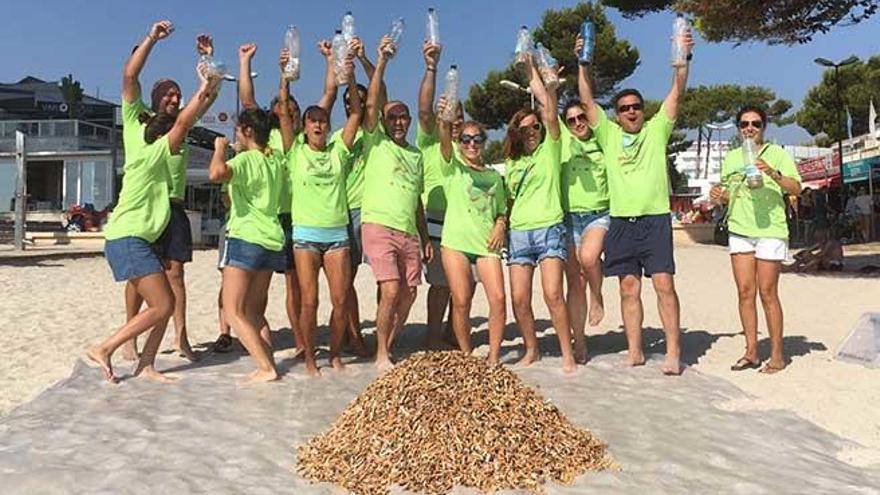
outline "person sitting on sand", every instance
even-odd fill
[[[121,191],[117,205],[105,230],[105,256],[112,270],[115,281],[128,281],[147,305],[147,309],[139,313],[108,338],[88,351],[88,357],[100,365],[107,380],[113,383],[117,381],[111,366],[111,356],[117,348],[152,328],[134,375],[161,381],[171,380],[154,369],[155,358],[168,321],[174,310],[175,299],[161,260],[153,245],[168,225],[172,213],[168,199],[169,173],[167,162],[171,157],[179,154],[186,136],[198,117],[206,111],[214,100],[219,86],[219,79],[203,77],[205,66],[199,65],[201,84],[185,108],[175,117],[167,113],[151,114],[143,111],[139,117],[144,124],[144,145],[136,153],[127,154]]]
[[[818,243],[801,251],[794,255],[794,263],[784,267],[784,271],[791,272],[808,273],[822,271],[842,271],[844,266],[844,254],[842,244],[833,236],[829,235],[827,229],[817,232]]]

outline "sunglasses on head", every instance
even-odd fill
[[[460,137],[461,144],[467,145],[472,143],[477,145],[481,145],[486,141],[486,137],[481,134],[474,135],[466,134],[462,134]]]
[[[625,113],[631,110],[638,111],[643,111],[643,103],[636,103],[628,105],[622,105],[617,108],[617,113]]]
[[[573,126],[580,122],[584,122],[585,123],[587,122],[587,118],[586,114],[582,113],[578,114],[578,115],[570,117],[566,117],[566,122],[567,122],[569,126]]]
[[[764,125],[763,121],[759,120],[748,121],[744,120],[739,122],[740,129],[745,129],[750,126],[756,129],[763,129]]]
[[[542,124],[538,122],[535,123],[530,125],[523,126],[519,126],[518,129],[523,132],[531,130],[532,131],[539,132],[542,128]]]

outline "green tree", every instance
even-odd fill
[[[84,96],[84,92],[79,81],[74,80],[72,74],[71,73],[61,79],[60,87],[63,98],[68,107],[68,114],[69,118],[73,119],[77,117]]]
[[[740,43],[758,41],[774,44],[808,43],[817,33],[826,33],[836,26],[854,24],[865,20],[875,15],[880,7],[880,0],[836,0],[832,1],[792,0],[757,1],[743,0],[605,0],[606,5],[616,8],[626,17],[639,17],[649,13],[670,10],[676,11],[694,18],[696,26],[706,40],[714,42],[729,41]]]
[[[846,111],[842,112],[838,121],[838,103],[836,90],[835,71],[830,69],[824,72],[820,83],[809,90],[796,117],[797,123],[811,135],[817,137],[817,144],[825,145],[848,137],[846,129]],[[849,109],[852,120],[852,130],[854,136],[868,133],[869,102],[873,99],[876,109],[880,103],[880,56],[873,56],[868,60],[840,68],[839,73],[841,89],[841,97],[844,107]]]
[[[484,151],[483,156],[484,163],[491,164],[496,164],[504,162],[503,149],[503,138],[500,140],[492,140],[488,142]]]
[[[761,107],[768,113],[769,120],[776,125],[786,125],[793,121],[794,115],[786,115],[792,107],[791,101],[776,98],[775,92],[770,89],[759,86],[742,86],[731,84],[700,86],[687,89],[679,110],[678,127],[686,129],[698,129],[706,123],[717,122],[723,122],[734,118],[739,109],[746,105],[753,105]]]
[[[533,33],[534,40],[548,48],[563,68],[561,75],[566,79],[559,92],[575,91],[577,63],[573,49],[576,36],[584,19],[591,19],[596,28],[595,63],[595,89],[597,98],[606,98],[614,92],[620,82],[634,72],[639,63],[639,51],[626,41],[616,39],[614,26],[607,18],[601,4],[580,3],[573,7],[556,10],[549,10],[544,13],[541,24]],[[504,70],[490,71],[482,83],[471,86],[465,108],[470,116],[492,129],[502,128],[517,110],[529,106],[530,98],[526,93],[501,86],[500,81],[506,79],[526,88],[528,82],[522,72],[510,64]],[[511,32],[511,42],[515,36]]]

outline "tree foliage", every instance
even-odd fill
[[[61,79],[60,88],[64,100],[68,107],[68,115],[71,119],[75,118],[78,114],[84,94],[84,92],[79,81],[75,81],[71,73]]]
[[[686,129],[697,129],[707,123],[718,122],[724,122],[734,118],[739,109],[746,105],[754,105],[762,108],[767,112],[770,122],[780,126],[792,123],[794,116],[785,115],[793,107],[790,101],[776,98],[775,92],[770,89],[759,86],[742,86],[731,84],[701,86],[687,89],[679,110],[678,127]]]
[[[545,45],[564,69],[560,75],[566,79],[559,92],[576,91],[576,77],[577,63],[573,49],[576,36],[584,19],[591,18],[596,30],[596,41],[594,57],[596,93],[598,99],[607,97],[615,91],[619,83],[634,72],[639,63],[638,50],[625,41],[616,39],[614,26],[607,18],[603,7],[598,4],[580,3],[574,7],[557,10],[549,10],[545,12],[540,25],[533,33],[534,40]],[[524,74],[509,63],[505,69],[490,72],[482,83],[471,86],[465,108],[470,116],[492,129],[502,128],[517,110],[528,106],[531,100],[528,94],[499,85],[504,78],[527,88],[527,80]],[[516,33],[510,33],[512,42]]]
[[[638,17],[649,13],[667,10],[673,10],[695,18],[695,24],[705,39],[712,42],[729,41],[740,43],[758,41],[774,44],[808,43],[816,34],[825,33],[839,25],[855,24],[873,16],[880,7],[880,0],[842,0],[826,1],[802,0],[606,0],[605,4],[616,8],[626,17]]]
[[[820,83],[809,90],[803,102],[803,106],[796,116],[797,123],[813,136],[825,134],[825,139],[820,138],[818,142],[823,144],[847,138],[845,111],[840,112],[840,120],[838,120],[838,105],[834,68],[824,72]],[[843,67],[839,71],[841,92],[844,108],[848,108],[852,119],[852,130],[854,136],[868,133],[869,102],[873,99],[876,108],[880,111],[880,56],[873,56],[869,60]]]

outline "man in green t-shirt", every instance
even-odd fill
[[[426,228],[423,208],[420,196],[423,190],[423,167],[422,154],[405,140],[411,121],[408,107],[401,101],[391,101],[383,105],[380,123],[381,88],[387,63],[396,51],[396,44],[386,35],[380,43],[378,61],[368,89],[363,138],[365,161],[364,191],[362,205],[362,229],[364,250],[380,289],[380,299],[376,316],[377,338],[376,366],[382,371],[391,367],[389,349],[395,335],[405,323],[421,279],[421,257],[430,262],[433,255]]]
[[[636,89],[624,89],[613,98],[618,122],[611,122],[594,100],[589,82],[589,66],[582,74],[585,84],[579,84],[580,99],[587,106],[589,123],[604,154],[610,199],[611,223],[605,244],[605,275],[619,277],[621,309],[629,350],[628,365],[637,366],[645,363],[641,339],[643,312],[641,297],[641,276],[651,277],[658,301],[658,305],[666,339],[666,358],[662,368],[664,374],[677,375],[681,374],[680,353],[680,306],[674,283],[674,266],[666,147],[676,119],[680,100],[685,90],[693,43],[692,34],[688,31],[678,40],[686,49],[688,54],[686,63],[675,67],[672,87],[656,115],[645,122],[644,100]]]

